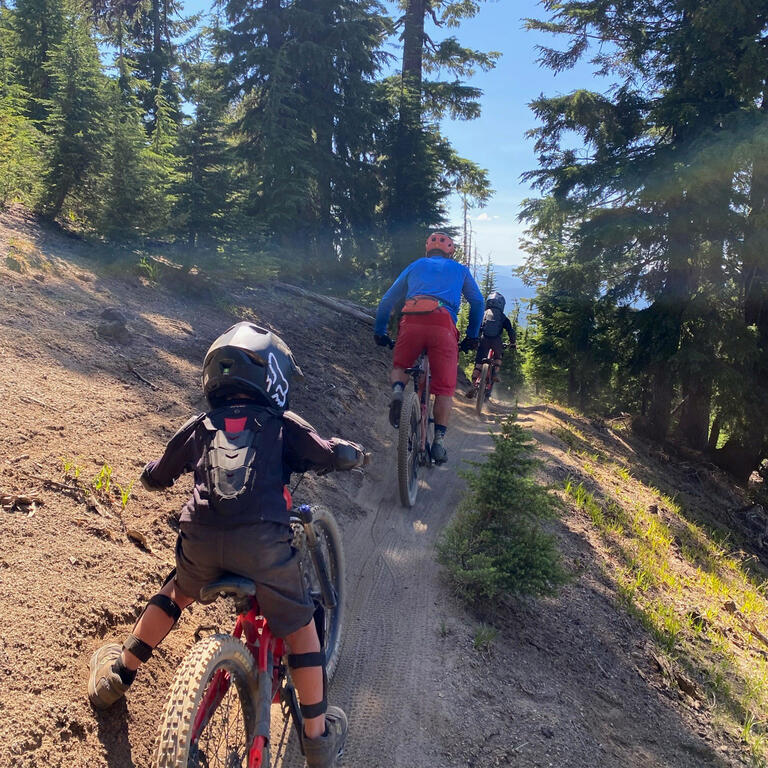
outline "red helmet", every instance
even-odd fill
[[[426,254],[436,250],[441,252],[448,257],[452,257],[455,251],[455,245],[451,237],[444,233],[440,232],[435,232],[428,237],[426,242],[425,249]]]

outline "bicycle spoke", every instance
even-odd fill
[[[209,718],[198,740],[194,756],[194,763],[190,761],[190,765],[208,768],[236,768],[245,766],[249,748],[245,731],[244,714],[241,707],[239,690],[235,680],[231,680],[228,689]]]

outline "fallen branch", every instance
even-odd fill
[[[275,281],[273,284],[277,289],[312,300],[316,302],[331,308],[338,312],[351,316],[369,325],[373,326],[375,322],[375,318],[371,315],[350,306],[338,300],[325,296],[321,295],[300,287]]]
[[[734,601],[729,600],[723,606],[726,611],[734,616],[744,628],[748,631],[758,640],[768,648],[768,639],[756,626],[753,621],[749,619],[740,611],[738,609]]]
[[[138,379],[147,385],[152,389],[158,391],[160,388],[152,382],[147,379],[141,374],[132,366],[128,366],[129,371],[135,375]]]
[[[65,484],[28,472],[20,468],[15,468],[15,471],[31,479],[38,481],[44,485],[63,492],[76,498],[80,498],[84,494],[84,490],[82,487]]]
[[[40,400],[30,396],[24,395],[20,395],[19,398],[21,401],[30,404],[35,404],[47,409],[57,411],[58,409]]]

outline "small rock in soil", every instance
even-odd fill
[[[130,343],[132,339],[132,335],[127,327],[127,320],[121,311],[116,308],[107,308],[100,314],[101,320],[96,330],[97,335],[106,340],[122,344],[126,344]]]

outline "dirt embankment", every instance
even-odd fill
[[[305,479],[297,496],[331,506],[342,522],[348,559],[348,636],[330,699],[347,709],[352,727],[344,766],[423,768],[434,766],[615,766],[681,768],[745,765],[738,746],[720,739],[703,711],[691,712],[649,666],[648,633],[617,607],[615,589],[599,565],[600,555],[582,517],[570,515],[555,527],[574,580],[558,598],[511,609],[489,642],[479,642],[478,622],[459,608],[441,581],[433,556],[434,541],[460,499],[462,483],[455,473],[464,460],[479,459],[489,449],[492,418],[479,421],[461,404],[450,432],[451,464],[430,474],[413,512],[407,514],[397,503],[385,410],[387,354],[369,344],[370,329],[327,308],[271,291],[268,286],[218,288],[194,299],[98,265],[91,248],[44,229],[18,211],[0,215],[0,427],[3,431],[0,486],[8,511],[0,510],[0,594],[4,613],[0,636],[0,766],[147,767],[158,718],[172,675],[199,628],[228,628],[231,618],[224,606],[192,607],[140,675],[127,700],[105,714],[94,713],[84,697],[88,657],[105,639],[122,638],[171,567],[175,537],[174,518],[189,489],[182,481],[170,492],[150,495],[135,485],[124,510],[118,494],[95,505],[70,489],[73,474],[90,484],[110,468],[112,484],[127,488],[147,459],[157,455],[176,427],[201,407],[198,379],[201,358],[210,341],[232,321],[248,316],[274,329],[290,342],[307,378],[293,405],[322,431],[360,440],[376,454],[367,474]],[[548,453],[548,477],[559,480],[572,458],[551,436],[550,416],[531,409],[521,415]],[[297,765],[293,750],[276,739],[280,765]],[[119,328],[107,308],[118,308],[127,322],[127,336]]]

